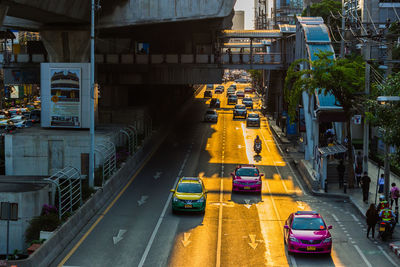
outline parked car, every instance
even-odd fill
[[[207,110],[204,116],[204,121],[209,122],[217,122],[218,120],[218,114],[216,110],[215,110],[209,109],[211,110]]]
[[[29,118],[33,123],[36,123],[40,122],[41,118],[41,110],[37,109],[33,109],[35,110],[31,110]]]
[[[238,99],[236,95],[232,94],[228,96],[227,104],[230,105],[237,104]]]
[[[217,98],[212,98],[210,102],[210,108],[220,108],[220,100]]]
[[[10,120],[15,123],[23,120],[26,120],[26,117],[22,115],[18,115],[11,117],[11,118]]]
[[[258,113],[249,113],[246,120],[246,125],[247,127],[252,126],[260,127],[260,118]]]
[[[247,111],[245,105],[240,104],[236,104],[233,113],[233,119],[238,118],[236,117],[241,117],[246,118],[247,114]]]
[[[24,120],[14,123],[14,126],[17,128],[25,128],[32,127],[33,125],[32,121],[28,120]]]

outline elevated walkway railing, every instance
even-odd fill
[[[218,56],[211,54],[153,54],[149,55],[137,54],[96,54],[95,59],[97,64],[136,64],[140,65],[161,64],[194,64],[198,65],[205,64],[216,64],[220,65],[229,64],[257,64],[261,65],[276,64],[281,64],[282,56],[278,53],[252,53],[252,61],[250,61],[251,53],[231,53],[232,61],[229,60],[230,56],[231,55],[225,54]],[[47,58],[42,54],[21,54],[17,55],[11,54],[0,54],[0,64],[7,65],[7,64],[24,63],[38,63],[47,62]]]

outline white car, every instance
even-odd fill
[[[218,120],[218,114],[216,110],[215,110],[209,109],[211,110],[207,110],[204,116],[204,121],[209,122],[217,122]]]

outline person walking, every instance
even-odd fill
[[[394,201],[397,208],[398,206],[398,200],[400,196],[400,191],[398,187],[397,187],[395,183],[392,183],[391,185],[392,187],[390,191],[391,200],[390,207],[392,209],[393,203]]]
[[[356,187],[360,187],[361,178],[362,176],[362,169],[358,164],[355,169],[356,185]]]
[[[378,193],[382,194],[384,190],[384,182],[385,184],[384,174],[381,174],[381,175],[378,180]]]
[[[366,221],[368,226],[367,233],[367,238],[369,238],[369,234],[371,229],[372,229],[372,238],[374,239],[375,232],[375,228],[376,224],[377,223],[379,218],[378,213],[374,204],[371,204],[369,208],[366,213]]]
[[[361,182],[363,194],[363,201],[366,203],[368,203],[369,189],[370,184],[371,180],[367,172],[364,172],[364,174],[362,178],[361,177]]]
[[[343,164],[343,160],[340,160],[339,165],[338,164],[337,169],[339,177],[339,188],[342,188],[343,187],[344,177],[345,169],[345,165]]]

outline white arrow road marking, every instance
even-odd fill
[[[113,239],[114,245],[115,245],[124,238],[123,237],[123,236],[127,231],[128,230],[120,229],[117,236],[114,236]]]
[[[258,244],[255,239],[256,237],[256,235],[253,235],[249,234],[249,238],[251,239],[251,243],[247,243],[254,249],[258,246]]]
[[[252,204],[250,204],[250,200],[248,199],[246,199],[244,200],[246,204],[245,205],[246,208],[250,209],[250,208]]]
[[[358,218],[353,214],[351,215],[356,222],[359,222]]]
[[[182,241],[181,241],[184,247],[187,247],[191,242],[189,239],[191,234],[189,233],[184,233],[184,237]]]
[[[300,209],[304,210],[305,208],[305,207],[301,201],[296,201],[297,204]]]
[[[143,196],[142,196],[140,200],[136,201],[138,202],[138,206],[140,206],[144,204],[148,198],[149,197],[145,195]]]
[[[160,175],[161,177],[162,172],[158,172],[152,177],[155,177],[153,178],[157,180],[159,177],[160,179]]]

